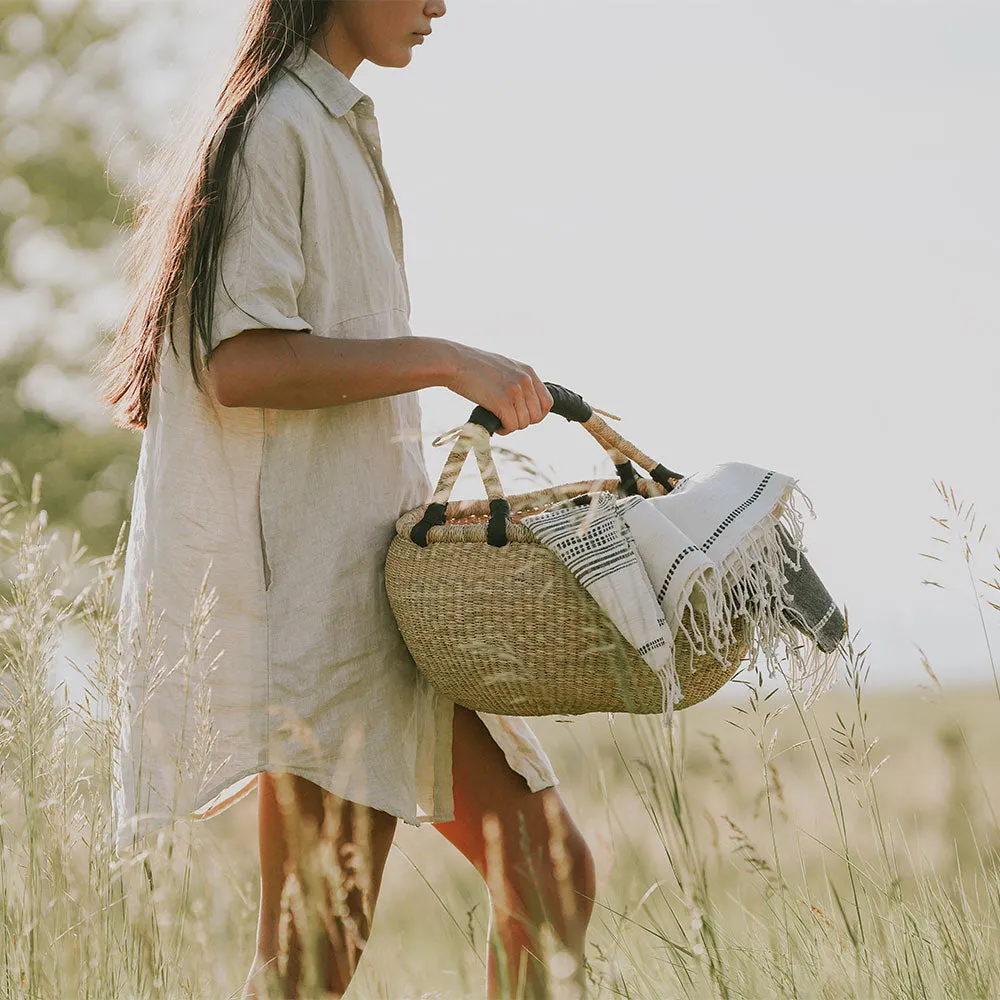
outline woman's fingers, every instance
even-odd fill
[[[536,403],[534,408],[537,410],[537,403],[533,398],[533,392],[530,399],[528,393],[523,384],[517,384],[514,389],[514,407],[518,421],[517,425],[518,429],[524,429],[536,420],[532,414],[532,402]]]
[[[522,385],[531,423],[537,423],[544,419],[551,410],[553,403],[553,399],[545,385],[533,369],[527,368],[527,376]]]
[[[533,370],[531,372],[536,394],[540,404],[542,415],[541,419],[551,411],[554,401],[549,391],[542,380],[541,380]]]
[[[527,427],[544,419],[551,409],[553,404],[552,396],[539,377],[532,368],[526,366],[524,371],[508,389],[507,404],[502,413],[498,412],[504,426],[498,433],[507,434]]]
[[[501,416],[503,427],[498,433],[508,434],[526,427],[532,422],[528,418],[528,412],[522,395],[512,393],[513,398],[509,400],[504,412]]]
[[[551,408],[552,402],[551,396],[534,371],[529,368],[510,388],[508,397],[510,401],[511,421],[504,419],[504,434],[516,429],[524,429],[532,424],[540,422],[547,414]]]

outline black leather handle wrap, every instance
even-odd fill
[[[411,540],[416,544],[422,547],[428,547],[427,536],[430,528],[446,524],[446,508],[444,504],[431,502],[428,506],[420,522],[413,526],[410,533]]]
[[[580,395],[559,385],[546,382],[545,386],[553,397],[553,406],[550,412],[562,416],[569,421],[584,423],[592,417],[592,408]],[[469,421],[485,428],[491,436],[502,427],[502,421],[496,414],[482,406],[477,406],[470,416]]]
[[[490,501],[490,516],[487,528],[487,541],[489,545],[496,547],[504,547],[508,541],[506,527],[506,522],[511,510],[509,502],[503,497]]]
[[[668,493],[674,489],[675,481],[682,479],[682,475],[666,468],[661,464],[659,464],[650,471],[650,476],[653,480],[666,489]]]
[[[638,495],[638,482],[636,470],[630,461],[627,460],[623,463],[615,466],[616,471],[621,483],[621,488],[627,496]]]

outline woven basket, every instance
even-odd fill
[[[664,707],[660,680],[553,552],[539,543],[519,520],[556,502],[599,490],[657,496],[669,492],[680,478],[649,458],[611,429],[582,399],[561,387],[547,384],[556,404],[552,410],[582,424],[609,452],[619,478],[566,484],[526,494],[504,496],[490,449],[490,437],[500,420],[479,407],[461,431],[431,501],[399,517],[384,569],[388,595],[399,629],[417,665],[432,686],[457,703],[471,709],[506,715],[578,715],[593,712],[659,713]],[[680,632],[674,649],[682,697],[676,709],[688,708],[716,692],[737,670],[751,640],[747,628],[736,625],[737,642],[722,662],[710,654],[695,655]],[[448,502],[470,449],[475,452],[489,500]],[[632,461],[651,473],[650,480],[637,476]]]

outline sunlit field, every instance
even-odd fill
[[[810,706],[776,679],[745,673],[712,700],[678,714],[669,732],[655,716],[547,717],[534,723],[561,779],[561,789],[595,853],[600,881],[586,962],[591,997],[715,997],[986,998],[1000,989],[998,871],[1000,775],[1000,700],[995,689],[948,689],[934,676],[948,666],[927,664],[925,686],[908,692],[868,693],[871,677],[879,668],[854,641],[839,686]],[[145,852],[116,861],[110,828],[115,660],[115,562],[91,560],[47,529],[36,495],[4,504],[3,711],[0,732],[0,929],[0,997],[238,997],[252,955],[257,899],[255,796],[207,822],[179,822]],[[477,873],[431,828],[399,825],[369,943],[350,993],[357,998],[475,997],[484,995],[488,894]],[[73,621],[90,630],[96,654],[75,667],[86,679],[86,694],[74,702],[47,681],[62,631]],[[976,549],[963,547],[970,513],[943,491],[942,533],[956,541],[948,554],[974,569]],[[552,996],[576,996],[554,974]],[[984,615],[995,611],[981,594]]]
[[[998,130],[997,3],[558,3],[458,2],[403,76],[363,66],[354,81],[378,103],[387,167],[404,213],[414,332],[513,356],[622,416],[622,432],[685,472],[735,458],[794,473],[815,500],[824,525],[805,539],[837,599],[848,601],[851,640],[836,687],[816,699],[752,668],[665,728],[657,716],[544,717],[531,721],[597,862],[598,885],[586,956],[587,1000],[994,1000],[1000,996],[1000,554],[969,503],[930,476],[963,484],[998,521],[1000,481],[990,445],[997,418]],[[160,160],[214,102],[247,0],[0,0],[0,1000],[239,1000],[254,953],[258,898],[256,794],[206,822],[178,821],[120,860],[112,836],[120,638],[116,625],[122,554],[140,437],[112,424],[94,373],[127,303],[126,248]],[[480,875],[432,828],[398,823],[372,930],[348,1000],[484,998],[490,899]],[[505,486],[519,490],[601,473],[572,430],[540,428],[534,460],[494,443]],[[439,384],[422,391],[426,445],[472,404]],[[185,768],[196,775],[213,736],[209,685],[201,684]],[[575,969],[543,933],[552,1000],[581,1000]],[[200,641],[211,634],[210,595],[192,612]]]

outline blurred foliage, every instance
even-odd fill
[[[149,146],[150,120],[140,81],[134,79],[152,14],[160,17],[172,4],[130,4],[93,0],[4,0],[0,8],[0,278],[0,458],[9,459],[26,480],[41,472],[50,519],[80,528],[85,543],[97,552],[110,551],[126,513],[140,437],[114,427],[98,400],[99,387],[91,372],[124,305],[122,258],[124,232],[134,207],[124,194]]]

